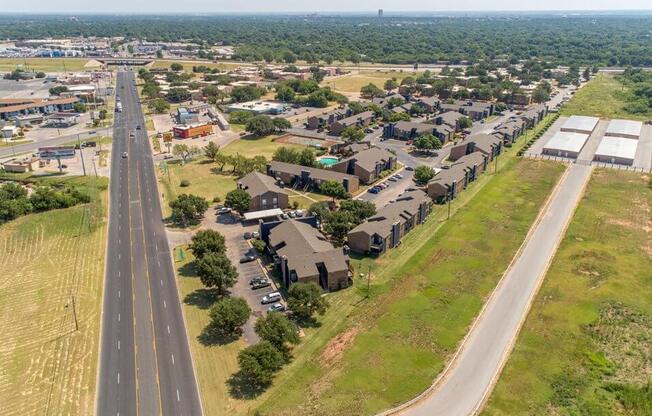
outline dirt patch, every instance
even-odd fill
[[[352,343],[359,331],[359,328],[355,327],[350,329],[339,335],[328,344],[321,356],[321,365],[324,367],[331,367],[338,362],[341,358],[345,349],[352,344]]]
[[[599,320],[589,327],[589,332],[598,345],[599,349],[609,361],[609,367],[614,366],[606,374],[607,381],[630,384],[643,385],[652,378],[652,317],[629,308],[619,303],[607,305],[602,309]]]

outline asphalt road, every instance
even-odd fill
[[[95,129],[95,133],[89,134],[87,131],[79,134],[75,134],[40,140],[34,142],[12,145],[0,148],[0,159],[22,154],[36,152],[39,147],[56,146],[78,141],[78,135],[80,140],[84,140],[90,137],[98,136],[100,133],[104,133],[107,129],[105,128]]]
[[[531,301],[535,295],[562,238],[591,173],[591,166],[574,164],[568,170],[528,238],[472,328],[460,351],[434,387],[403,408],[388,412],[419,416],[465,416],[474,414],[479,410],[491,391],[510,352],[512,344],[529,310]]]
[[[161,213],[152,155],[144,127],[144,119],[133,83],[133,73],[124,71],[117,75],[117,94],[121,96],[124,112],[115,114],[110,189],[110,216],[106,273],[103,303],[99,381],[97,397],[97,415],[201,415],[202,411],[176,285],[175,277]],[[132,131],[136,138],[128,138]],[[144,130],[135,129],[139,124]],[[129,156],[123,159],[123,152]]]

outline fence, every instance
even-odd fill
[[[563,157],[550,155],[529,153],[523,153],[522,157],[525,157],[536,160],[543,160],[556,161],[566,163],[572,163],[590,166],[591,165],[598,167],[614,169],[615,170],[622,170],[645,173],[652,173],[652,169],[613,163],[600,162],[592,160],[578,159],[567,158]]]

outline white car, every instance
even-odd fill
[[[280,301],[282,297],[280,293],[278,292],[271,292],[264,296],[261,300],[261,304],[265,304],[274,303]]]

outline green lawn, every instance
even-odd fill
[[[595,78],[582,88],[561,108],[560,113],[565,116],[576,115],[594,116],[607,119],[618,118],[644,120],[652,119],[652,109],[648,113],[640,114],[634,114],[625,110],[627,88],[622,85],[614,76],[602,74],[598,74]]]
[[[95,390],[106,237],[106,181],[89,178],[53,178],[58,181],[73,181],[87,188],[93,199],[90,204],[25,216],[0,226],[0,244],[3,254],[0,258],[0,265],[3,271],[0,277],[0,327],[2,331],[2,346],[0,350],[0,413],[8,415],[41,415],[45,414],[70,415],[94,414]],[[71,302],[74,294],[80,331],[75,331]]]
[[[179,194],[183,193],[192,194],[204,197],[210,202],[218,195],[223,201],[226,193],[236,188],[236,178],[228,173],[220,173],[215,170],[217,165],[208,161],[203,156],[183,165],[179,162],[167,163],[169,175],[161,170],[160,166],[157,170],[163,194],[163,205],[164,217],[170,214],[169,202],[175,199]],[[181,181],[185,179],[189,181],[190,185],[186,187],[181,187]]]
[[[652,233],[650,218],[652,197],[650,177],[639,174],[606,170],[596,170],[554,260],[499,382],[484,411],[484,415],[648,415],[652,414],[652,390],[642,389],[652,378],[651,356],[652,332]]]
[[[349,74],[342,76],[325,80],[323,84],[332,88],[337,91],[353,93],[354,92],[360,92],[361,87],[371,83],[382,89],[385,81],[392,78],[397,78],[399,83],[405,77],[415,75],[411,72],[400,72],[392,71],[390,72],[362,72],[355,74]]]
[[[84,70],[84,66],[89,60],[85,58],[28,58],[24,59],[10,58],[0,58],[0,71],[11,71],[17,68],[28,69],[36,71],[55,72],[63,72],[65,67],[65,71],[79,71]]]
[[[497,175],[486,174],[453,204],[454,215],[450,221],[445,221],[446,209],[438,206],[425,225],[419,227],[406,237],[401,247],[374,261],[367,259],[355,262],[357,273],[366,272],[371,265],[371,299],[364,300],[367,280],[356,274],[355,288],[329,295],[333,305],[323,319],[321,328],[308,330],[305,340],[297,347],[295,361],[280,374],[272,389],[261,398],[260,410],[265,414],[327,414],[332,415],[371,414],[410,399],[426,388],[441,370],[467,331],[468,327],[507,266],[563,169],[563,165],[512,159]]]
[[[280,136],[274,135],[262,137],[243,136],[227,145],[220,150],[226,154],[233,155],[237,153],[247,157],[252,157],[262,155],[270,161],[276,148],[283,146],[297,148],[303,148],[304,146],[288,143],[278,143],[273,140]]]

